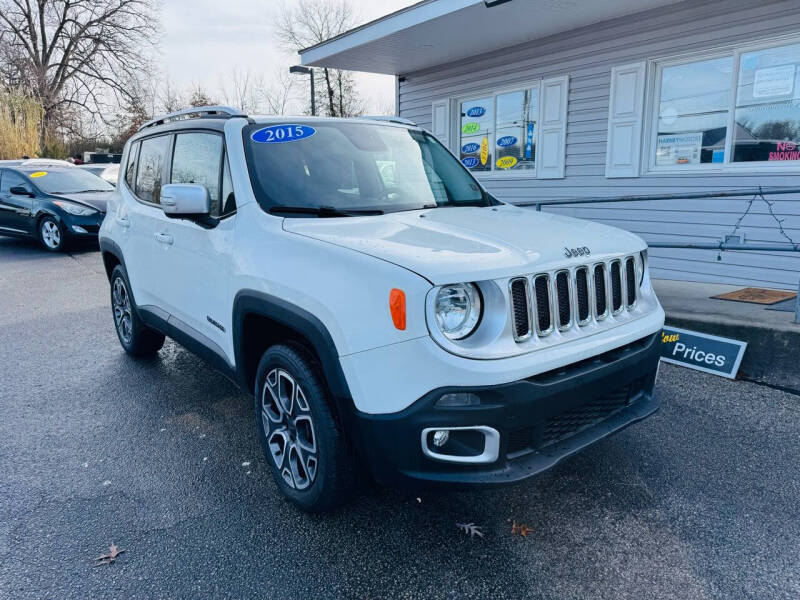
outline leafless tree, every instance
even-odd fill
[[[170,78],[166,77],[160,84],[157,96],[158,101],[159,111],[163,113],[169,113],[177,111],[188,106],[188,101],[184,98],[184,94],[176,88]]]
[[[262,77],[255,75],[248,69],[241,71],[235,68],[228,72],[225,78],[221,81],[220,86],[222,96],[227,104],[240,109],[247,113],[255,113],[259,112],[260,103],[259,98],[261,91],[265,85]]]
[[[196,83],[191,92],[188,102],[188,106],[195,107],[218,105],[219,103],[212,99],[205,89],[198,83]]]
[[[288,51],[294,52],[325,41],[351,28],[354,21],[354,15],[349,0],[300,0],[295,4],[282,6],[276,26],[276,35],[282,46]],[[321,84],[317,93],[317,104],[321,109],[320,113],[329,116],[353,116],[363,113],[363,104],[358,96],[351,72],[326,67],[318,70],[322,73]]]
[[[122,104],[133,99],[126,83],[149,71],[148,53],[157,33],[155,0],[0,0],[0,79],[24,85],[40,102],[44,111],[44,125],[41,132],[40,145],[44,148],[48,130],[63,125],[58,120],[71,109],[89,113],[105,122],[109,119],[109,106]]]
[[[290,74],[286,68],[278,68],[274,73],[269,83],[263,87],[261,95],[266,113],[277,115],[284,115],[289,107],[296,99],[296,95],[298,82],[296,77]]]

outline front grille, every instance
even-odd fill
[[[627,306],[630,307],[636,303],[636,284],[635,261],[633,257],[628,257],[625,264],[626,270],[626,282]]]
[[[583,329],[610,316],[616,317],[627,311],[636,309],[638,288],[636,257],[628,255],[589,265],[579,265],[569,270],[565,269],[547,273],[540,273],[527,277],[517,277],[509,280],[509,298],[514,340],[520,343],[534,336],[545,337],[557,329],[564,332],[576,326]]]
[[[547,335],[552,329],[551,309],[550,305],[549,282],[549,276],[545,274],[534,277],[534,282],[536,306],[537,332],[540,335]]]
[[[528,287],[527,279],[521,278],[512,280],[510,287],[511,303],[513,319],[514,335],[516,340],[519,341],[526,339],[530,336],[531,330],[529,316]]]
[[[621,269],[619,260],[616,260],[611,263],[610,269],[611,279],[611,286],[612,310],[614,313],[618,313],[622,307]]]
[[[569,293],[569,273],[566,271],[561,271],[556,274],[555,280],[558,309],[558,324],[560,329],[568,328],[571,323],[570,294]]]
[[[588,282],[588,267],[579,267],[575,272],[575,289],[577,304],[577,316],[579,324],[585,323],[589,320],[590,314],[589,289]]]
[[[594,266],[594,272],[595,304],[595,316],[599,319],[603,318],[607,315],[608,305],[606,292],[605,265],[601,263]]]

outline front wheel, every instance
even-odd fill
[[[53,252],[57,252],[63,249],[64,243],[64,238],[61,226],[53,217],[47,216],[42,219],[39,224],[39,239],[44,248]]]
[[[268,349],[262,357],[257,371],[255,391],[255,413],[263,449],[278,487],[285,496],[302,510],[320,512],[332,509],[341,504],[353,489],[356,477],[354,467],[348,455],[344,439],[332,412],[328,394],[318,371],[316,363],[304,349],[285,345],[277,345]]]

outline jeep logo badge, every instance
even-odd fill
[[[585,246],[573,248],[564,247],[564,253],[567,258],[570,258],[582,256],[586,256],[590,255],[590,249]]]

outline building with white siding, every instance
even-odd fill
[[[426,0],[301,52],[302,64],[396,75],[396,113],[434,132],[498,199],[514,203],[546,198],[607,197],[764,188],[800,188],[800,1],[564,0]],[[633,231],[651,242],[719,242],[733,230],[750,197],[595,204],[545,209],[605,222]],[[800,272],[800,253],[704,250],[650,249],[655,277],[796,289]],[[756,202],[742,222],[745,243],[786,242],[764,202]],[[788,236],[800,242],[800,195],[771,196]]]

